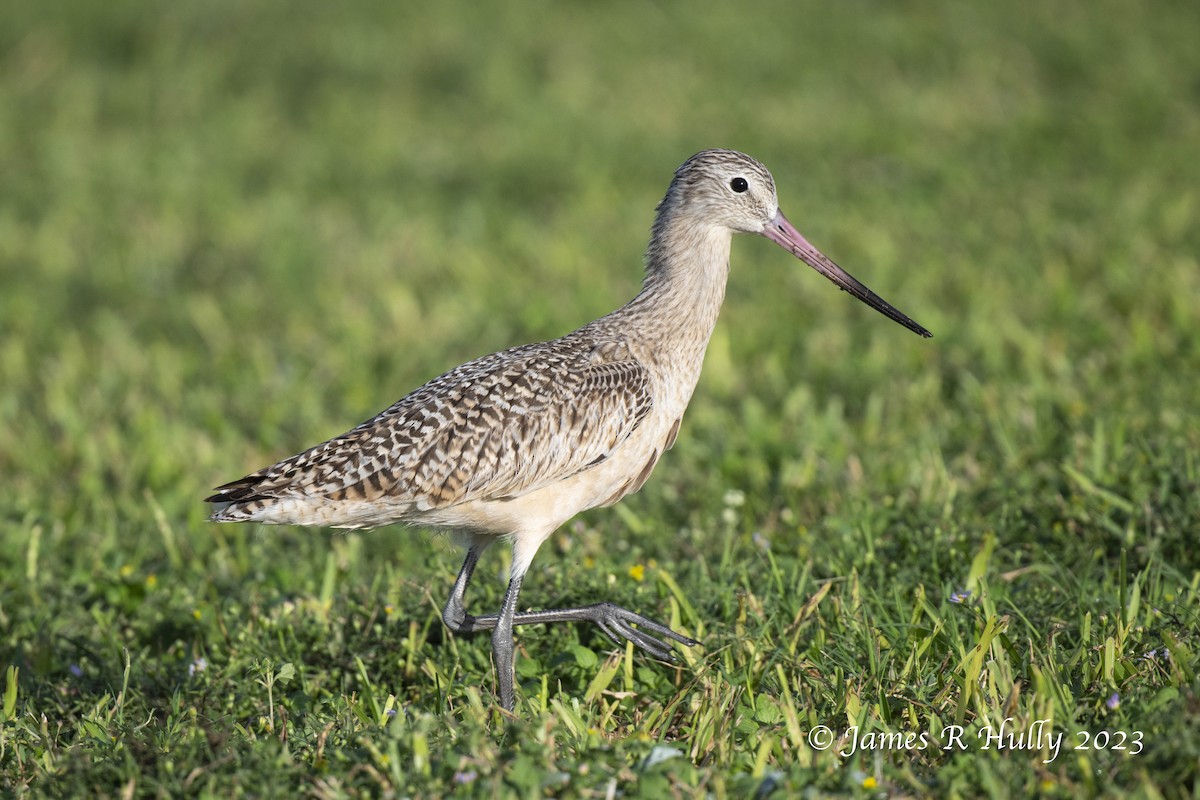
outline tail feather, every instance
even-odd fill
[[[275,498],[256,489],[266,476],[256,473],[220,486],[215,489],[213,494],[205,498],[205,502],[212,504],[210,520],[218,522],[241,521],[252,520],[257,512]]]

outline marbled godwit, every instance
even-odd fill
[[[516,613],[521,581],[540,545],[555,529],[584,509],[613,504],[641,488],[664,451],[671,448],[700,373],[703,357],[724,297],[732,233],[757,233],[779,244],[846,291],[921,336],[932,335],[861,284],[814,248],[780,212],[773,177],[758,161],[732,150],[709,150],[696,154],[679,168],[657,212],[647,253],[643,289],[627,305],[557,340],[512,348],[462,365],[433,380],[351,431],[220,488],[206,501],[216,504],[211,519],[358,529],[398,522],[455,530],[463,537],[467,554],[443,611],[444,622],[455,634],[490,630],[501,704],[514,710],[514,625],[590,620],[618,645],[623,637],[656,658],[675,659],[669,640],[689,647],[697,642],[643,616],[605,601],[586,607]],[[499,613],[479,616],[467,613],[463,598],[479,557],[498,536],[507,536],[512,546],[511,578]]]

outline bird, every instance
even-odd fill
[[[213,521],[366,529],[398,523],[450,531],[466,553],[441,616],[454,635],[489,631],[500,706],[514,712],[514,626],[568,621],[591,622],[618,646],[628,641],[651,657],[676,662],[675,646],[692,647],[700,643],[660,623],[607,601],[574,608],[517,611],[522,582],[540,545],[557,529],[583,510],[614,504],[642,488],[664,453],[672,447],[701,372],[703,358],[725,296],[733,234],[758,234],[776,243],[845,291],[923,338],[933,335],[870,290],[811,245],[781,212],[773,176],[759,161],[735,150],[708,149],[691,156],[676,170],[653,221],[641,289],[626,305],[557,339],[519,346],[469,361],[424,384],[377,415],[345,433],[218,488],[207,499]],[[498,539],[507,539],[512,555],[508,584],[498,612],[476,615],[467,612],[466,591],[481,555]]]

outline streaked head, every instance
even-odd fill
[[[702,217],[706,222],[718,224],[737,232],[762,233],[767,222],[778,213],[778,202],[774,181],[768,170],[755,159],[736,151],[719,149],[698,152],[678,168],[662,207],[671,206],[680,211]]]

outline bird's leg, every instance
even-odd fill
[[[624,640],[628,640],[652,656],[670,661],[676,660],[671,645],[648,632],[690,647],[699,643],[695,640],[677,633],[666,626],[610,602],[604,602],[582,607],[533,611],[513,614],[512,626],[571,621],[586,621],[594,623],[616,644],[623,645]],[[465,591],[480,556],[487,546],[487,542],[469,549],[448,601],[443,609],[443,619],[448,628],[456,634],[476,633],[497,628],[500,614],[473,616],[466,612],[464,602]],[[510,599],[506,593],[505,603]],[[513,600],[515,612],[515,595]]]
[[[449,598],[443,610],[443,621],[451,631],[461,634],[473,633],[493,629],[493,653],[497,674],[501,704],[507,710],[512,711],[515,707],[514,674],[514,643],[512,630],[522,575],[517,573],[511,580],[503,601],[500,613],[478,617],[468,614],[465,609],[465,592],[481,555],[491,543],[490,539],[476,538],[469,547]]]
[[[669,640],[689,647],[698,644],[696,640],[682,635],[657,622],[610,602],[603,602],[587,606],[515,613],[523,573],[512,576],[499,613],[475,616],[466,613],[465,592],[480,557],[493,540],[489,537],[479,537],[470,545],[448,600],[443,610],[443,619],[448,628],[457,635],[493,630],[493,648],[502,705],[509,710],[514,709],[515,701],[513,668],[514,664],[513,627],[520,625],[575,621],[593,622],[619,647],[626,639],[653,657],[673,662],[677,660]]]
[[[462,566],[457,577],[450,596],[443,610],[443,621],[450,630],[459,634],[468,634],[495,627],[494,619],[490,624],[479,626],[479,619],[466,613],[464,602],[465,592],[481,554],[491,543],[489,539],[480,537],[475,539],[469,547]]]
[[[511,711],[515,710],[514,669],[514,646],[513,631],[515,612],[523,574],[515,574],[510,580],[500,612],[497,616],[492,637],[493,653],[501,703],[506,710]]]

